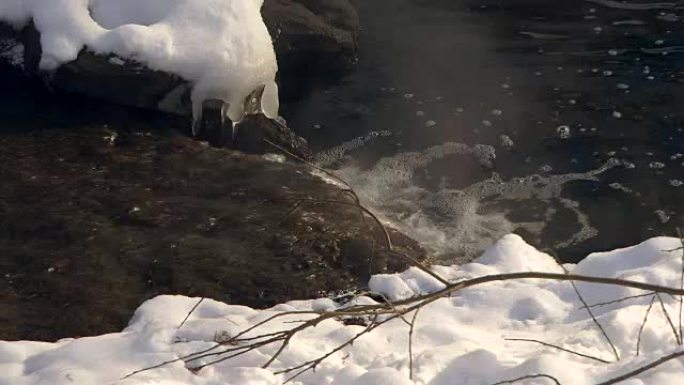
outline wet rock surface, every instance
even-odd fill
[[[286,96],[299,93],[310,84],[328,78],[337,76],[350,70],[356,62],[358,51],[358,35],[360,28],[359,16],[349,0],[265,0],[262,12],[265,21],[273,39],[279,64],[280,77]]]
[[[114,56],[96,55],[84,50],[78,59],[49,74],[39,73],[40,35],[30,24],[19,32],[0,24],[0,77],[7,91],[0,94],[0,310],[0,339],[48,340],[120,331],[141,301],[165,293],[209,297],[235,304],[264,307],[292,299],[307,298],[365,285],[371,273],[404,269],[406,265],[383,252],[384,231],[357,208],[349,194],[313,175],[308,165],[286,159],[279,148],[305,159],[313,158],[307,143],[283,123],[258,114],[248,116],[231,131],[215,132],[223,149],[188,138],[190,107],[189,86],[181,79]],[[358,16],[346,0],[306,1],[266,0],[264,11],[279,55],[281,82],[302,82],[302,68],[336,72],[348,69],[355,59]],[[425,254],[416,242],[390,229],[394,248],[421,260]],[[73,95],[179,114],[184,118],[107,105]]]
[[[311,174],[308,166],[257,155],[245,155],[211,147],[187,138],[166,133],[123,131],[100,126],[65,130],[42,130],[19,134],[7,134],[0,137],[0,268],[0,339],[29,339],[46,340],[119,331],[142,300],[165,293],[205,296],[236,304],[264,307],[291,299],[312,297],[328,291],[355,287],[372,272],[405,268],[401,263],[383,254],[381,230],[367,219],[369,229],[347,193]],[[418,258],[423,254],[416,243],[393,231],[394,246]]]

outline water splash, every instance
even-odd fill
[[[536,174],[504,181],[493,169],[496,154],[493,146],[483,145],[470,146],[460,143],[446,143],[418,152],[407,152],[384,158],[368,169],[360,167],[352,160],[335,171],[352,186],[365,204],[382,214],[384,219],[420,242],[431,253],[443,261],[462,262],[475,256],[502,235],[522,229],[532,234],[541,234],[555,214],[563,209],[575,214],[577,231],[567,238],[551,246],[560,248],[589,239],[597,235],[597,231],[592,228],[586,215],[579,210],[579,203],[561,196],[564,184],[574,181],[598,181],[601,174],[621,164],[618,159],[611,159],[602,166],[586,172],[544,176]],[[463,188],[454,188],[443,182],[435,192],[423,186],[416,178],[427,172],[426,168],[435,162],[446,161],[453,155],[469,156],[474,158],[489,175],[486,179],[471,184]],[[536,207],[530,210],[539,211],[540,215],[520,220],[511,219],[512,215],[528,202],[535,202]],[[454,170],[458,170],[459,164],[453,164]]]

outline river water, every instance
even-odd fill
[[[584,1],[513,0],[507,1],[435,0],[375,0],[357,2],[363,26],[358,69],[337,84],[316,87],[306,98],[284,104],[282,114],[319,151],[318,163],[336,170],[354,186],[363,200],[389,220],[421,242],[444,262],[469,259],[504,233],[517,232],[535,246],[554,251],[565,261],[577,261],[591,251],[632,245],[652,236],[675,233],[684,223],[684,5],[673,3],[627,3],[606,0]]]

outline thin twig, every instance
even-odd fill
[[[305,202],[311,202],[317,204],[337,204],[357,207],[373,219],[383,233],[386,248],[389,253],[403,258],[443,284],[448,286],[449,282],[435,273],[416,259],[407,255],[394,250],[393,244],[388,230],[376,214],[375,214],[369,209],[360,204],[336,200],[319,199],[309,198],[292,198],[290,199],[279,199],[279,201],[290,201],[295,200]]]
[[[641,336],[647,322],[650,313],[653,306],[655,302],[656,296],[656,294],[653,294],[653,296],[647,309],[643,320],[640,326],[639,332],[638,333],[636,349],[636,356],[639,356],[640,352],[640,350]]]
[[[286,330],[281,334],[275,333],[272,338],[258,341],[246,346],[234,347],[217,352],[209,353],[218,347],[237,342],[244,335],[278,318],[290,315],[310,314],[317,316],[310,321],[297,327],[301,330],[312,327],[325,320],[347,316],[359,316],[368,315],[374,317],[385,314],[390,316],[386,320],[369,325],[372,330],[388,321],[430,304],[453,293],[472,287],[488,283],[527,279],[539,279],[563,281],[575,281],[628,287],[658,293],[665,293],[675,295],[684,295],[684,290],[645,283],[614,278],[599,277],[539,272],[521,272],[517,273],[501,274],[478,277],[450,284],[440,290],[394,302],[391,307],[387,304],[363,305],[358,306],[351,310],[340,310],[324,312],[306,311],[294,311],[278,313],[247,328],[229,340],[223,345],[219,344],[203,351],[187,355],[185,359],[189,358],[188,362],[211,356],[219,356],[229,353],[233,353],[233,355],[216,360],[195,369],[199,369],[229,358],[242,351],[247,352],[274,343],[284,341]],[[158,368],[170,363],[179,361],[185,358],[180,358],[136,371],[126,376],[125,378],[144,371]],[[399,309],[399,314],[393,309]],[[297,370],[292,368],[285,371]]]
[[[360,209],[374,220],[383,233],[386,248],[389,253],[403,258],[444,284],[448,286],[449,282],[433,272],[416,259],[394,250],[392,241],[389,232],[378,216],[369,209],[364,206],[357,203],[353,203],[335,200],[331,200],[308,198],[301,198],[300,201],[305,201],[322,204],[333,204],[348,205],[356,207]],[[284,199],[288,201],[293,199]]]
[[[413,373],[414,375],[413,368],[413,337],[415,325],[417,318],[421,308],[418,308],[415,312],[410,323],[410,326],[408,338],[409,362],[409,379],[413,381]]]
[[[550,375],[544,374],[531,374],[533,375],[528,375],[524,376],[514,379],[501,381],[493,384],[491,385],[497,385],[512,384],[516,382],[524,381],[530,379],[545,378],[551,380],[554,384],[559,385],[561,385],[560,381],[558,380],[554,377]]]
[[[205,297],[201,297],[198,301],[191,309],[178,327],[177,329],[181,329],[184,324],[186,323],[189,318],[193,313],[200,305],[205,299]]]
[[[538,340],[533,339],[515,338],[504,338],[504,340],[509,341],[513,341],[530,342],[539,344],[556,349],[578,356],[586,358],[606,364],[610,364],[612,362],[594,356],[578,352],[556,345]]]
[[[395,318],[396,317],[391,317],[376,324],[377,318],[376,316],[366,328],[353,337],[341,344],[324,355],[314,360],[309,361],[295,367],[274,372],[277,375],[290,373],[297,370],[302,369],[294,375],[290,377],[283,382],[284,384],[293,380],[305,372],[314,368],[319,364],[332,355],[338,352],[348,346],[364,335],[368,333],[377,327]]]
[[[668,312],[664,302],[659,294],[655,294],[661,306],[661,308],[668,323],[675,337],[675,339],[677,343],[677,345],[681,345],[680,342],[679,336],[676,328]]]
[[[216,349],[222,345],[220,344],[213,345],[214,346],[201,351],[195,352],[188,355],[165,361],[158,364],[140,369],[132,372],[128,374],[121,378],[123,380],[133,376],[139,373],[159,368],[174,363],[186,360],[196,355],[204,354]]]
[[[448,286],[448,282],[438,275],[433,273],[430,269],[426,267],[416,259],[402,253],[397,252],[394,248],[392,242],[389,232],[378,216],[371,210],[361,204],[359,197],[348,182],[334,173],[317,166],[305,159],[268,140],[264,139],[266,143],[315,169],[326,174],[346,187],[345,191],[351,194],[355,201],[355,205],[373,219],[382,231],[385,238],[386,247],[389,252],[393,254],[401,257],[407,260],[411,263],[442,283]],[[330,201],[323,201],[319,200],[318,202],[347,204],[346,202]]]
[[[620,361],[620,357],[616,347],[609,336],[604,328],[594,315],[593,312],[580,292],[573,279],[569,281],[575,293],[594,323],[600,331],[602,335],[611,349],[614,355],[616,361]],[[554,259],[558,265],[563,271],[566,275],[570,274],[566,267],[564,266],[554,253],[549,253]]]
[[[641,298],[650,296],[654,294],[655,293],[644,293],[646,294],[642,294],[625,297],[618,299],[610,301],[598,303],[590,305],[589,304],[589,308],[592,308],[605,306],[619,303],[624,302],[628,300]],[[584,305],[578,309],[585,309]]]
[[[595,385],[612,385],[626,380],[644,372],[654,368],[664,363],[677,358],[684,356],[684,351],[679,351],[666,356],[660,358],[646,365],[640,367],[636,369],[618,377],[600,383]]]
[[[331,172],[322,168],[303,158],[297,155],[278,145],[267,139],[263,139],[265,143],[269,144],[271,146],[301,162],[318,171],[322,172],[345,186],[348,190],[350,192],[355,196],[357,201],[359,200],[357,195],[351,187],[348,182]]]

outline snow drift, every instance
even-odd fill
[[[42,54],[40,68],[49,72],[62,64],[75,60],[84,47],[97,54],[112,54],[142,63],[151,69],[173,73],[192,83],[193,112],[197,118],[202,101],[211,98],[220,99],[230,104],[229,116],[236,122],[242,117],[245,100],[258,86],[268,86],[264,97],[276,98],[265,102],[269,106],[277,105],[277,88],[275,84],[277,65],[272,41],[260,13],[263,0],[0,0],[0,20],[19,28],[32,21],[41,35]]]
[[[408,326],[398,319],[385,324],[296,379],[296,383],[316,385],[376,385],[380,384],[485,385],[533,374],[549,374],[565,385],[595,384],[620,375],[662,356],[680,350],[659,306],[654,308],[641,336],[639,357],[635,351],[639,330],[651,297],[638,297],[593,308],[595,315],[615,344],[622,359],[614,363],[612,352],[579,301],[570,283],[529,279],[494,283],[470,288],[430,304],[419,313],[413,339],[413,381],[409,379]],[[177,328],[199,299],[176,296],[161,296],[146,302],[136,311],[128,327],[120,333],[88,338],[62,340],[56,343],[26,342],[0,342],[0,384],[25,385],[52,384],[147,384],[168,385],[195,384],[276,385],[288,377],[275,372],[321,356],[363,330],[363,326],[349,325],[330,319],[297,334],[276,361],[267,369],[261,368],[277,350],[278,344],[254,350],[193,373],[181,362],[175,362],[122,379],[131,372],[209,348],[226,336],[233,336],[275,314],[295,310],[327,311],[343,306],[330,299],[295,301],[266,310],[258,310],[206,300],[199,305],[181,329]],[[634,247],[590,255],[576,266],[566,265],[572,273],[622,278],[674,287],[681,285],[681,242],[673,238],[654,238]],[[528,245],[517,235],[508,235],[500,240],[473,263],[461,266],[434,266],[434,272],[451,281],[486,275],[530,271],[558,273],[562,271],[552,258]],[[374,276],[369,283],[372,289],[396,300],[440,289],[443,285],[419,269],[412,268],[400,274]],[[674,360],[622,382],[627,385],[678,385],[684,381],[684,363]],[[578,283],[577,287],[590,305],[644,293],[630,288]],[[244,337],[260,335],[294,327],[309,316],[292,315],[261,326]],[[603,363],[533,343],[508,340],[534,338],[609,361]],[[664,295],[663,302],[671,317],[677,320],[679,299]],[[521,383],[543,385],[552,383],[549,379],[538,377]],[[353,303],[375,303],[370,297],[354,298]],[[195,361],[195,366],[209,359]]]

